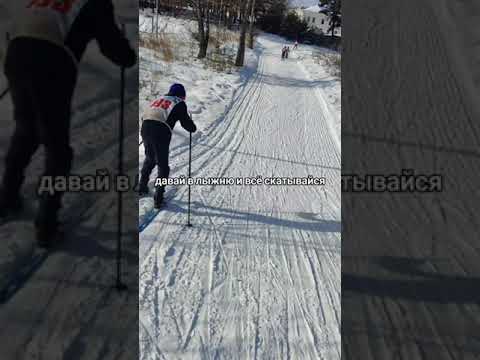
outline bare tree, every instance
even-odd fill
[[[160,6],[160,0],[156,0],[156,4],[155,27],[155,32],[157,37],[158,37],[159,29],[159,24]]]
[[[210,38],[210,19],[212,7],[213,7],[211,3],[214,0],[188,0],[185,2],[195,10],[195,14],[198,26],[198,31],[199,51],[197,57],[198,59],[202,59],[206,57]]]
[[[197,58],[202,59],[207,57],[208,48],[211,36],[211,29],[210,24],[213,22],[218,28],[223,27],[237,30],[237,24],[240,24],[240,37],[235,64],[238,66],[243,66],[245,57],[246,45],[253,50],[254,46],[255,25],[258,15],[265,11],[266,3],[273,0],[149,0],[149,4],[154,3],[153,7],[157,9],[157,14],[152,19],[152,33],[157,33],[160,31],[158,14],[161,10],[166,13],[171,13],[175,16],[180,13],[193,15],[197,23],[197,39],[199,43],[199,47]],[[143,1],[142,6],[146,6],[147,1]]]
[[[255,16],[256,4],[256,0],[251,0],[252,2],[250,15],[249,32],[249,48],[252,49],[254,48],[254,30]]]
[[[247,33],[248,23],[249,16],[252,10],[252,7],[254,0],[248,0],[246,1],[242,1],[240,12],[241,27],[240,32],[240,38],[235,65],[239,67],[243,66],[245,57],[246,37]]]

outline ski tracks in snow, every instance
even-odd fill
[[[317,97],[311,94],[315,86],[295,61],[281,61],[278,54],[281,43],[272,37],[262,36],[259,40],[264,49],[260,56],[257,72],[237,96],[232,107],[221,121],[217,121],[194,144],[192,168],[194,177],[304,177],[310,175],[327,178],[326,187],[298,186],[239,186],[193,187],[193,228],[184,228],[187,190],[180,188],[171,206],[161,213],[140,236],[140,306],[142,359],[340,359],[340,154],[328,126],[329,115],[324,113]],[[173,166],[186,168],[188,149],[178,149],[172,155]]]

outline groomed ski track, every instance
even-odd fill
[[[228,111],[213,122],[201,136],[194,136],[192,163],[192,177],[304,177],[310,175],[326,178],[327,186],[195,186],[192,190],[192,228],[186,228],[187,187],[179,187],[174,198],[166,209],[162,210],[140,234],[140,342],[142,359],[340,359],[341,224],[340,165],[339,141],[331,130],[332,115],[322,98],[322,83],[311,81],[294,58],[282,62],[280,58],[281,39],[263,35],[258,38],[260,48],[257,70],[236,94]],[[171,148],[171,176],[185,175],[188,164],[188,145]]]

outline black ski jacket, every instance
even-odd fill
[[[179,121],[182,127],[189,132],[193,133],[197,130],[196,126],[189,115],[185,101],[182,101],[174,107],[172,111],[168,117],[167,122],[171,129],[173,129],[177,121]]]
[[[111,0],[91,0],[82,8],[81,12],[74,22],[65,42],[66,46],[73,52],[78,61],[80,60],[85,50],[88,43],[93,40],[96,40],[102,53],[113,62],[120,66],[132,67],[136,62],[136,55],[134,51],[130,46],[128,41],[123,35],[121,31],[116,24],[114,14],[114,8]]]

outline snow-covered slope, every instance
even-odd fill
[[[141,352],[143,360],[158,359],[246,359],[251,358],[340,359],[340,151],[333,125],[336,120],[335,110],[327,104],[320,82],[313,80],[294,57],[284,62],[280,58],[280,50],[284,39],[264,34],[258,38],[257,55],[249,53],[247,70],[235,75],[240,81],[216,103],[227,107],[221,112],[207,106],[195,117],[201,124],[201,133],[194,136],[192,169],[194,178],[225,177],[305,177],[309,175],[326,178],[326,186],[193,186],[192,191],[192,228],[186,227],[187,187],[178,187],[173,199],[140,235],[140,286]],[[179,129],[171,149],[172,177],[186,175],[188,160],[188,146],[186,133]],[[194,93],[207,95],[219,89],[218,74],[212,73],[208,82],[192,82],[182,64],[178,64],[184,81],[189,83]],[[198,107],[194,100],[186,100],[190,107]],[[232,84],[227,77],[224,86],[232,88]]]

